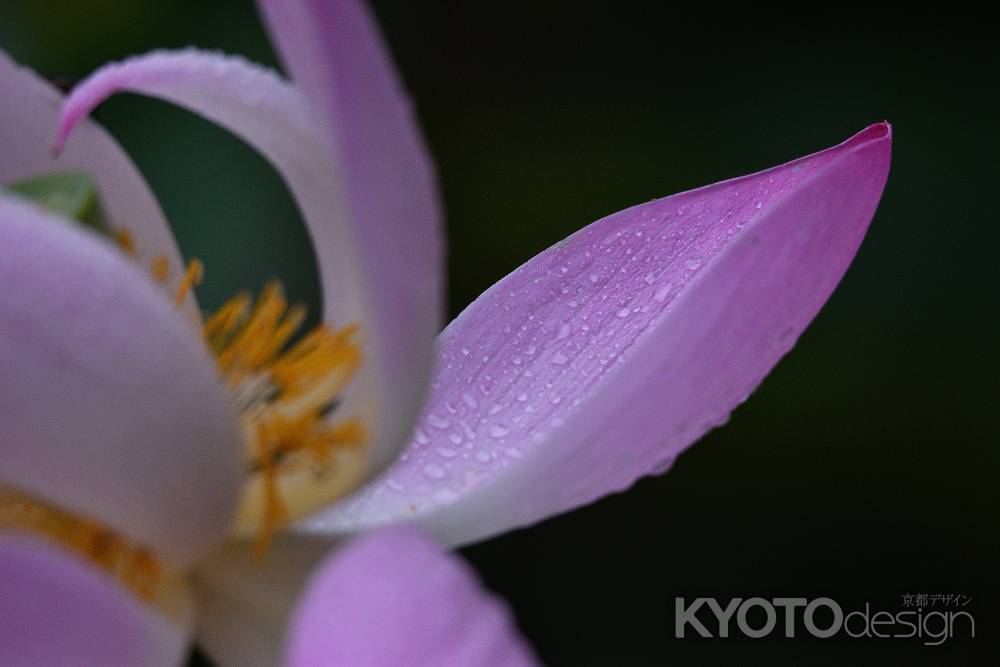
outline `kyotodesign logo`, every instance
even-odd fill
[[[726,638],[739,635],[758,640],[779,631],[787,638],[807,636],[824,639],[841,634],[851,638],[902,639],[916,639],[928,646],[940,645],[956,637],[975,638],[975,618],[964,608],[972,598],[962,595],[913,596],[908,594],[903,596],[903,609],[896,611],[872,610],[870,603],[865,603],[864,608],[845,612],[841,605],[831,598],[780,597],[768,599],[759,597],[731,598],[724,606],[716,598],[696,597],[689,602],[683,597],[675,598],[675,637]]]

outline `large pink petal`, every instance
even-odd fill
[[[536,664],[531,652],[517,634],[507,609],[482,590],[473,574],[463,563],[417,532],[396,528],[369,535],[337,552],[314,574],[293,620],[286,664],[297,667],[317,667],[325,665],[407,665],[413,667],[516,667]]]
[[[372,17],[359,0],[258,0],[292,79],[307,99],[340,165],[339,184],[355,225],[356,237],[364,273],[380,355],[376,362],[384,379],[381,397],[386,406],[380,427],[393,441],[406,439],[422,402],[433,358],[432,347],[443,321],[443,243],[440,208],[433,169],[414,114]],[[378,463],[389,463],[384,455]]]
[[[145,276],[105,240],[21,200],[0,195],[0,481],[55,504],[106,523],[152,549],[170,564],[183,565],[223,538],[231,520],[242,476],[242,450],[235,420],[211,358],[202,343],[197,326],[183,318]]]
[[[396,173],[391,162],[384,173],[392,177],[370,201],[354,206],[350,194],[357,166],[334,152],[305,97],[274,73],[240,59],[190,50],[181,52],[159,52],[104,67],[72,91],[60,118],[59,137],[64,140],[83,117],[110,95],[123,90],[158,97],[194,111],[240,136],[274,164],[296,199],[314,243],[322,281],[325,319],[340,324],[355,322],[361,325],[366,363],[345,399],[341,413],[365,416],[368,430],[373,433],[373,471],[391,460],[403,444],[424,394],[434,337],[438,330],[440,307],[437,213],[432,195],[423,209],[407,202],[411,192],[424,192],[426,176]],[[414,250],[404,260],[398,255],[405,247]],[[394,216],[383,215],[386,205],[391,205]]]
[[[27,69],[20,68],[0,51],[0,153],[0,185],[50,172],[68,170],[84,170],[97,181],[106,218],[113,228],[127,227],[134,237],[139,260],[147,265],[156,255],[165,255],[175,267],[181,267],[181,259],[172,232],[145,181],[119,146],[101,127],[89,121],[82,123],[72,140],[58,158],[53,156],[52,148],[62,97],[58,90]],[[180,271],[174,270],[174,280],[178,279]]]
[[[8,537],[0,541],[0,662],[9,667],[140,665],[151,667],[181,665],[187,650],[186,627],[163,618],[105,577],[74,557],[32,541],[17,541]]]
[[[602,219],[539,255],[487,291],[444,331],[432,395],[411,445],[397,465],[354,499],[308,521],[311,531],[339,532],[418,516],[438,536],[451,543],[466,542],[529,524],[628,487],[639,477],[664,470],[680,452],[727,417],[792,346],[835,287],[855,254],[878,203],[889,168],[891,137],[889,124],[879,124],[828,150],[764,172],[644,204]]]

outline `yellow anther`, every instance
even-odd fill
[[[150,272],[152,279],[158,283],[164,283],[168,280],[170,273],[170,268],[169,261],[166,256],[161,254],[154,258],[150,266]]]
[[[136,245],[132,234],[126,227],[118,227],[113,233],[115,242],[126,255],[135,256],[137,253]]]
[[[292,344],[306,318],[303,306],[289,306],[280,283],[268,283],[254,304],[245,293],[230,300],[205,321],[204,336],[232,393],[246,436],[249,475],[236,528],[237,533],[255,535],[254,555],[263,557],[275,531],[289,521],[353,489],[364,470],[365,429],[356,417],[331,422],[328,413],[362,362],[356,325],[334,330],[322,324]]]
[[[225,346],[234,330],[245,320],[252,298],[246,293],[241,293],[229,301],[206,321],[203,331],[205,339],[216,353],[220,352]]]
[[[202,263],[199,259],[191,259],[188,264],[187,269],[178,289],[175,298],[175,302],[178,306],[182,305],[188,294],[193,287],[201,283],[204,275],[204,267]]]

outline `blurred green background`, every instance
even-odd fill
[[[878,659],[958,663],[996,647],[998,537],[997,318],[997,68],[992,35],[978,34],[973,19],[910,11],[904,16],[836,7],[804,14],[669,7],[666,2],[530,2],[526,3],[380,2],[373,3],[419,110],[439,169],[448,218],[451,315],[520,263],[594,219],[632,204],[764,168],[837,143],[872,122],[888,119],[895,125],[894,159],[889,183],[869,235],[842,285],[791,354],[725,427],[711,433],[680,459],[669,474],[570,515],[464,550],[490,587],[507,599],[546,663],[557,665],[635,665],[733,662],[830,663]],[[96,114],[130,152],[159,196],[187,255],[205,258],[210,273],[199,295],[208,307],[240,289],[279,275],[296,299],[316,301],[315,265],[291,199],[270,167],[240,142],[189,114],[148,100],[122,95]],[[156,48],[192,45],[234,52],[273,66],[275,59],[250,2],[7,0],[0,7],[0,46],[48,77],[79,78],[107,60]],[[674,640],[673,596],[830,596],[847,606],[898,609],[902,593],[960,593],[972,596],[978,638],[931,648],[912,641]]]

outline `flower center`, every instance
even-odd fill
[[[301,330],[306,311],[300,306],[289,307],[279,283],[273,282],[265,288],[254,304],[248,294],[237,295],[206,320],[203,333],[208,346],[215,355],[244,432],[248,475],[233,532],[238,536],[256,535],[256,555],[262,556],[274,531],[280,526],[347,493],[358,485],[366,469],[365,431],[358,417],[334,418],[342,391],[353,377],[362,360],[356,325],[335,329],[322,324],[291,344],[292,337]]]
[[[306,313],[302,305],[289,306],[280,283],[273,280],[255,301],[247,292],[236,295],[206,319],[201,332],[225,382],[244,435],[247,475],[233,528],[235,538],[254,537],[254,556],[263,558],[274,532],[284,525],[353,491],[363,480],[367,465],[365,428],[357,416],[334,419],[341,394],[363,362],[356,324],[336,329],[323,324],[294,340],[301,332]],[[204,265],[197,259],[190,261],[173,297],[178,308],[204,276]],[[170,280],[171,268],[165,255],[154,257],[149,268],[152,280],[164,285]],[[119,230],[113,237],[124,252],[135,257],[135,244],[126,230]]]

